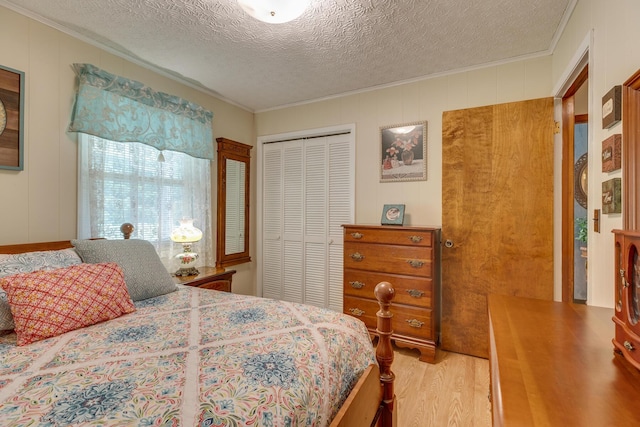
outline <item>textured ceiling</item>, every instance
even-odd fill
[[[311,6],[300,18],[285,24],[267,24],[249,17],[234,0],[0,0],[0,4],[74,35],[79,35],[139,63],[170,74],[252,111],[257,111],[430,76],[481,65],[550,52],[577,0],[311,0]]]

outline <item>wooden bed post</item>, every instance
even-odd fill
[[[120,228],[121,231],[123,235],[124,239],[129,239],[132,233],[133,233],[134,227],[131,223],[123,223]]]
[[[397,426],[396,399],[394,392],[394,385],[395,375],[391,370],[391,366],[394,358],[394,354],[390,338],[393,332],[391,325],[391,320],[393,316],[389,309],[395,293],[394,289],[390,283],[386,282],[380,282],[375,288],[374,293],[379,303],[380,309],[377,313],[377,324],[378,344],[376,350],[376,356],[380,369],[380,378],[383,388],[382,411],[378,425],[384,427],[393,427]]]

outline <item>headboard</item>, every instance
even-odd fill
[[[69,239],[64,241],[43,242],[33,243],[29,243],[9,245],[0,245],[0,254],[14,254],[38,251],[45,251],[65,249],[73,247]],[[121,225],[120,229],[123,234],[124,239],[129,239],[134,229],[133,225],[129,223],[125,223]]]

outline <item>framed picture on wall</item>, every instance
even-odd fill
[[[427,180],[427,121],[422,121],[396,125],[380,127],[380,149],[379,166],[381,171],[380,182],[415,181]]]
[[[23,170],[24,166],[23,162],[24,156],[23,147],[24,129],[23,131],[24,115],[24,72],[19,71],[6,67],[0,66],[0,169]]]
[[[605,214],[621,213],[621,178],[613,178],[602,183],[602,212]]]

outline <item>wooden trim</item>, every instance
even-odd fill
[[[569,302],[573,300],[574,286],[574,274],[573,270],[575,261],[574,256],[574,183],[574,128],[575,124],[574,111],[574,98],[572,94],[571,96],[562,99],[562,105],[563,131],[562,129],[563,141],[562,152],[563,157],[562,176],[562,267],[562,302]]]
[[[0,254],[16,254],[28,252],[39,251],[48,251],[66,249],[73,247],[68,239],[67,241],[44,242],[36,243],[32,243],[9,245],[0,246]]]
[[[575,102],[574,95],[588,79],[588,63],[577,76],[562,98],[562,180],[562,249],[562,302],[573,302],[574,286],[574,218],[574,137],[574,128],[576,123],[582,123],[588,121],[588,115],[575,115]]]
[[[589,123],[588,122],[588,114],[584,114],[580,115],[575,115],[575,124]]]
[[[622,85],[622,148],[623,154],[622,158],[623,208],[623,230],[634,230],[640,228],[640,221],[638,209],[640,208],[640,186],[637,181],[640,177],[639,167],[640,163],[640,69]]]

